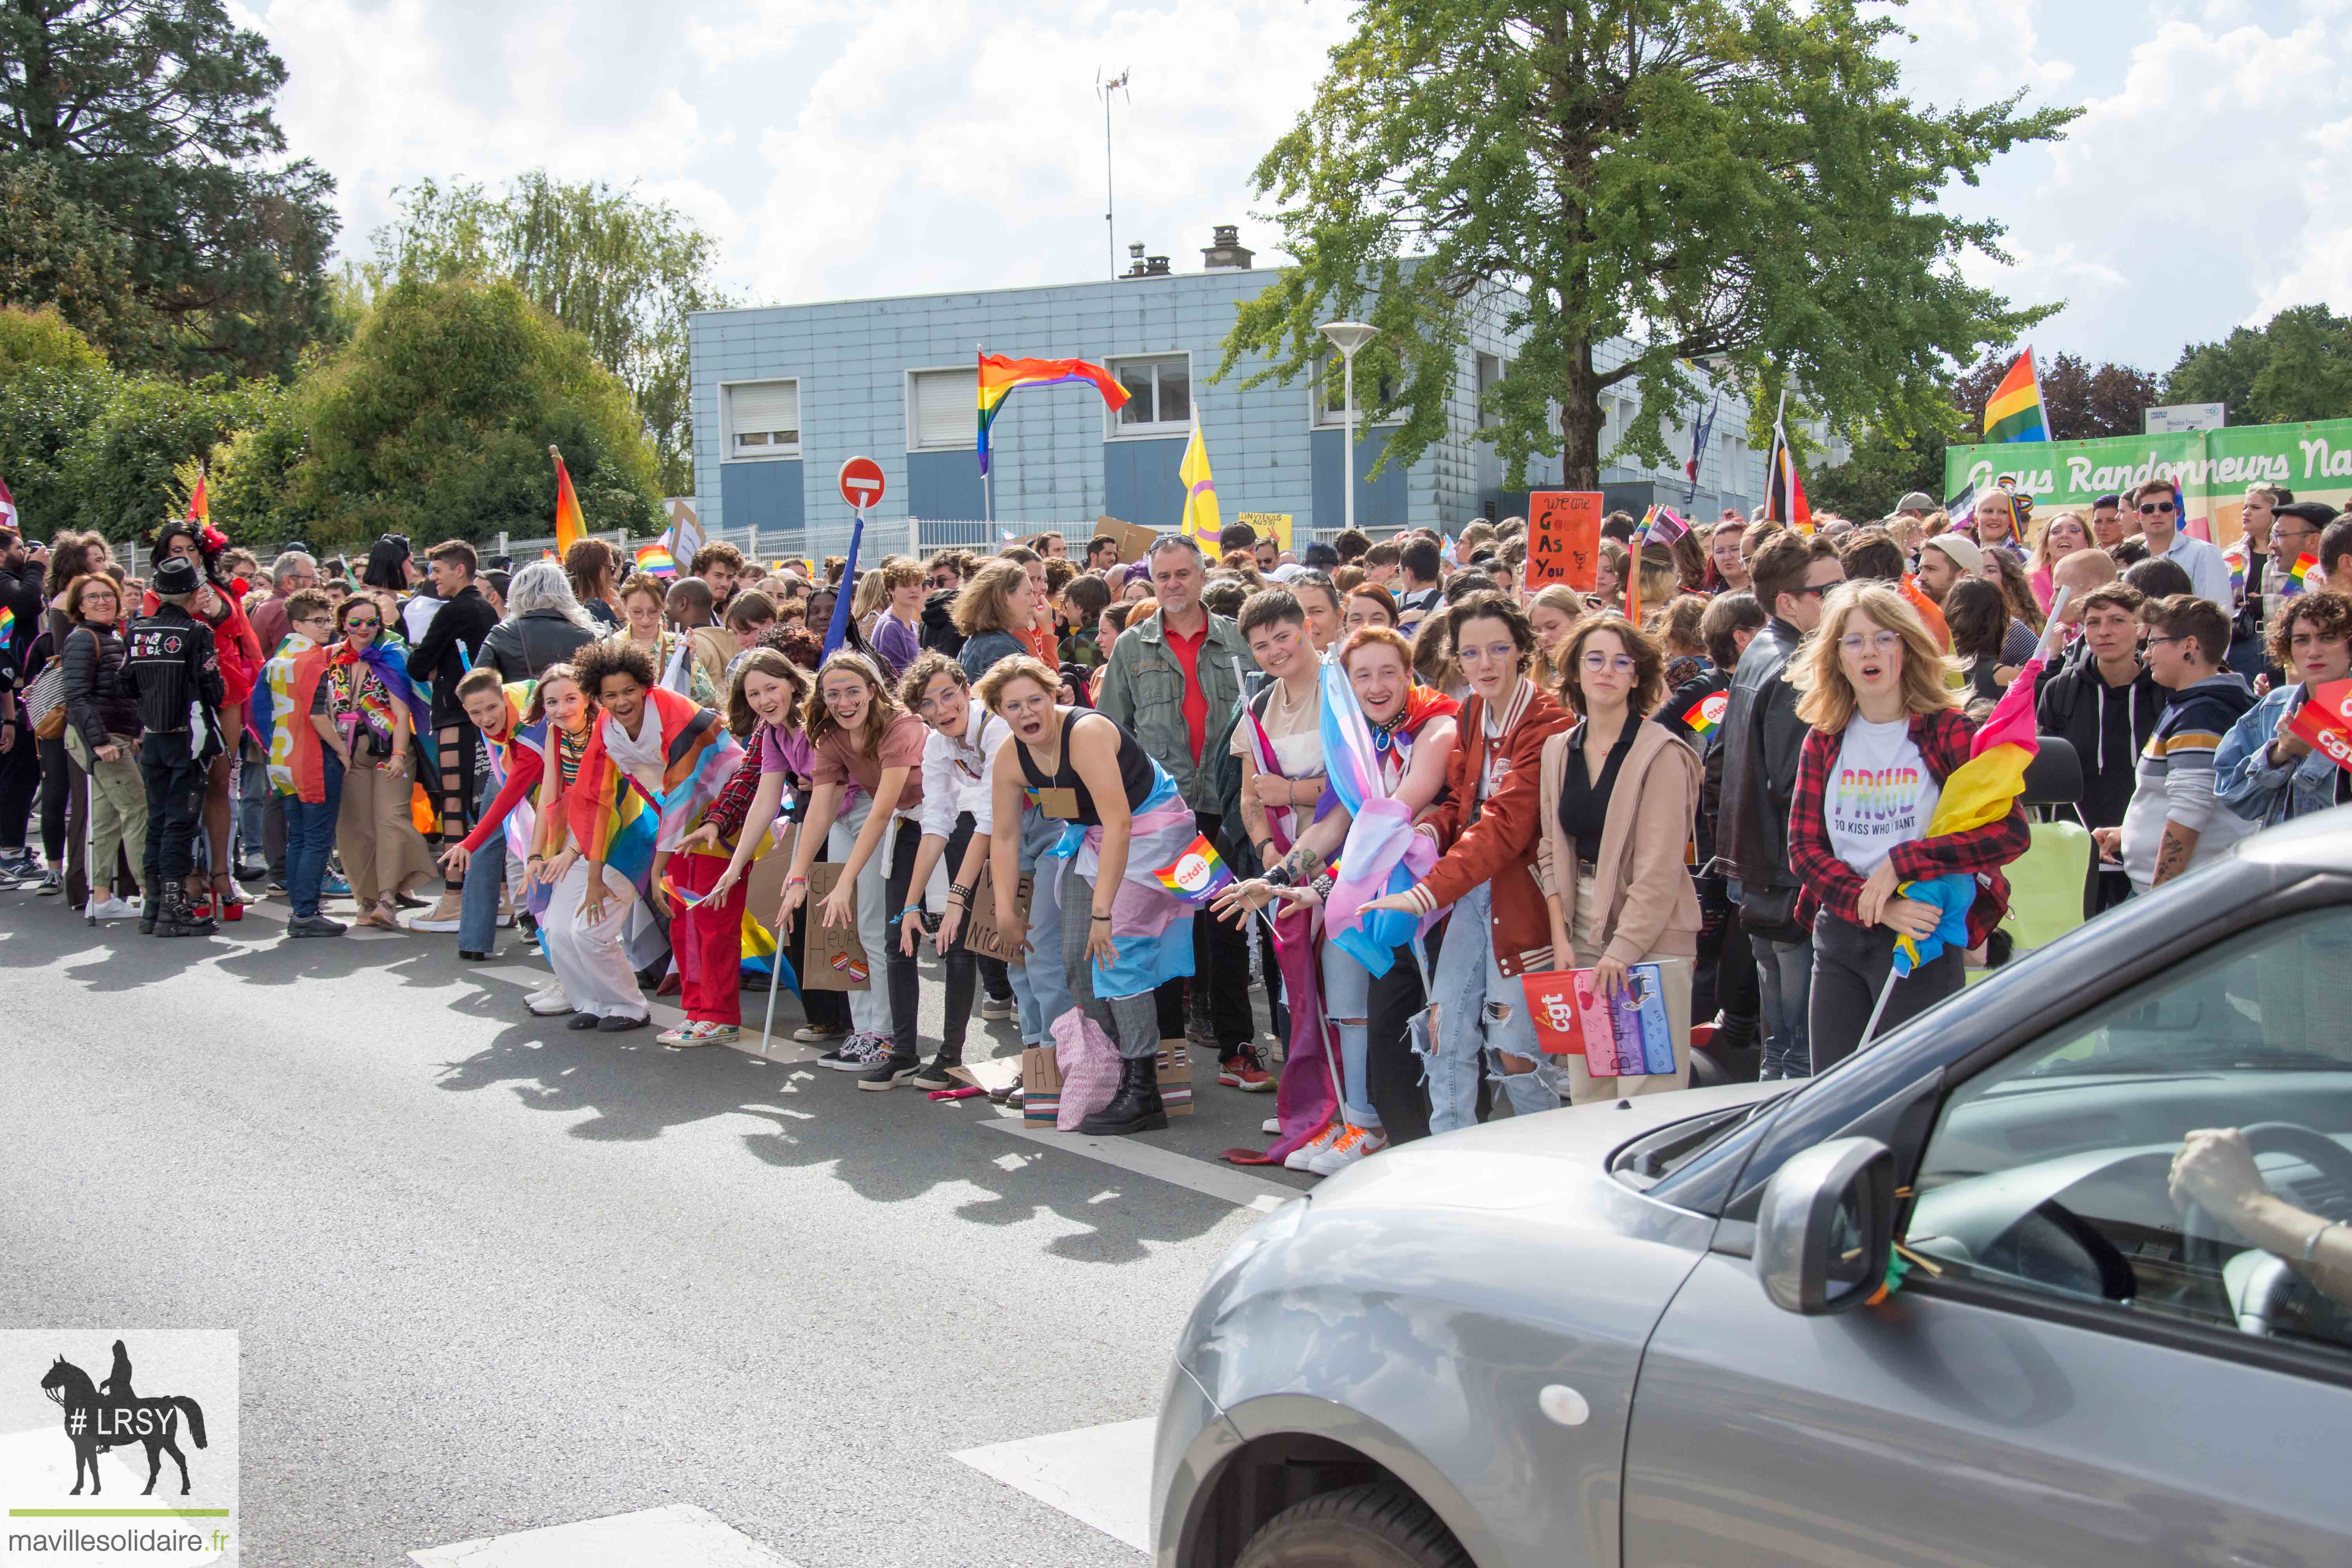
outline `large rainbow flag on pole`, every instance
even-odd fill
[[[2030,345],[2005,374],[1986,405],[1982,429],[1987,442],[2048,441],[2053,438]]]
[[[554,522],[555,552],[559,559],[567,555],[572,546],[585,535],[584,519],[572,485],[559,449],[551,445],[550,451],[554,466],[557,486]]]
[[[1202,543],[1211,561],[1216,559],[1216,546],[1222,528],[1221,511],[1201,426],[1196,411],[1188,444],[1178,471],[1185,491],[1181,531]]]
[[[1007,395],[1017,388],[1081,382],[1095,385],[1110,409],[1118,410],[1129,400],[1129,394],[1104,366],[1076,359],[1044,360],[979,353],[977,358],[978,453],[980,470],[984,475],[988,472],[990,458],[990,429]]]

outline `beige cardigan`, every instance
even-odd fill
[[[1595,860],[1595,886],[1603,906],[1593,913],[1592,930],[1606,935],[1605,954],[1629,965],[1659,954],[1695,956],[1701,917],[1688,857],[1703,770],[1696,752],[1662,725],[1643,720],[1628,720],[1637,726],[1630,752],[1616,778]],[[1570,748],[1581,745],[1582,721],[1546,740],[1540,757],[1538,869],[1540,889],[1559,901],[1563,928],[1572,938],[1576,926],[1576,846],[1559,827],[1559,806]],[[1564,966],[1570,961],[1564,951],[1556,960]]]

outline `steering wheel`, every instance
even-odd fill
[[[2300,1159],[2343,1189],[2352,1193],[2352,1151],[2324,1134],[2299,1124],[2276,1121],[2246,1125],[2240,1131],[2252,1154],[2285,1153]],[[2220,1273],[2223,1267],[2222,1238],[2226,1225],[2193,1202],[2182,1216],[2183,1262]],[[2326,1215],[2331,1218],[2352,1218],[2352,1214]]]

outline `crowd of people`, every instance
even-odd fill
[[[1034,536],[995,552],[764,566],[713,542],[670,581],[596,540],[516,569],[454,539],[417,554],[395,535],[332,570],[298,546],[264,563],[193,520],[162,526],[146,578],[129,578],[97,535],[0,536],[0,874],[89,921],[186,938],[242,919],[256,883],[288,902],[287,940],[340,937],[352,923],[454,941],[460,960],[485,961],[520,927],[552,972],[526,1006],[602,1033],[646,1027],[651,994],[679,996],[676,1047],[737,1040],[744,996],[802,973],[813,927],[852,929],[875,973],[847,991],[803,987],[798,1037],[866,1089],[949,1087],[977,1011],[1068,1060],[1094,1056],[1106,1086],[1078,1126],[1119,1135],[1167,1125],[1159,1067],[1178,1038],[1234,1092],[1284,1090],[1258,1159],[1328,1175],[1387,1146],[1480,1120],[1686,1084],[1696,1037],[1719,1072],[1786,1079],[1824,1069],[1885,1028],[1958,992],[1968,967],[2006,962],[2007,867],[2028,848],[2028,806],[1959,832],[1929,831],[1942,783],[1968,756],[1976,724],[2039,651],[2038,727],[2074,751],[2083,782],[2062,808],[2098,846],[2082,894],[2084,919],[2194,868],[2261,826],[2346,802],[2348,774],[2294,732],[2301,704],[2352,668],[2352,520],[2269,486],[2249,489],[2230,555],[2183,526],[2180,494],[2164,480],[2048,517],[2002,486],[1955,518],[1916,494],[1874,522],[1822,518],[1803,531],[1733,513],[1664,542],[1609,517],[1593,588],[1527,587],[1523,520],[1286,548],[1239,526],[1212,546],[1173,532],[1124,563],[1117,537]],[[1612,998],[1654,973],[1672,1025],[1673,1069],[1601,1078],[1542,1037],[1522,979],[1572,968]],[[1957,872],[1974,882],[1967,934],[1886,994],[1896,942],[1937,929],[1914,884]],[[943,962],[945,1028],[927,1059],[918,1031],[925,946]],[[762,856],[785,870],[773,908],[747,907]]]

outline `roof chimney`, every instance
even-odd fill
[[[1213,247],[1202,249],[1204,270],[1246,270],[1251,268],[1254,252],[1238,244],[1238,226],[1213,226]]]
[[[1129,244],[1130,267],[1123,276],[1129,278],[1139,278],[1145,276],[1148,270],[1144,255],[1146,247],[1143,242],[1134,242]]]
[[[1145,266],[1145,276],[1155,277],[1168,276],[1171,272],[1170,258],[1163,256],[1147,257]]]

